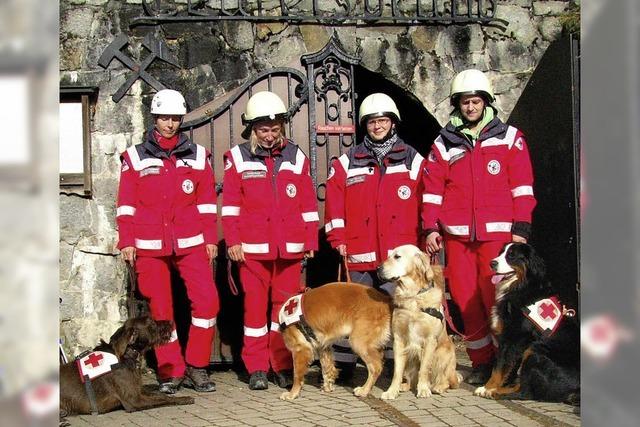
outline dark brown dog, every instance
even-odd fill
[[[162,393],[143,390],[141,372],[138,365],[141,355],[146,351],[169,340],[173,326],[169,321],[155,321],[148,317],[142,317],[127,320],[111,337],[109,343],[102,341],[94,350],[116,354],[120,366],[107,373],[92,380],[92,385],[96,398],[98,413],[106,413],[122,407],[125,411],[130,412],[168,405],[181,405],[194,403],[193,397],[172,397]],[[74,360],[60,367],[60,408],[61,416],[91,413],[91,406]]]

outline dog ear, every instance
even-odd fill
[[[530,251],[528,255],[528,261],[526,264],[526,270],[527,280],[532,283],[538,283],[542,282],[546,274],[546,268],[544,260],[536,253],[533,247],[529,246]]]
[[[427,254],[419,250],[416,254],[417,261],[416,264],[418,266],[420,274],[424,278],[425,284],[429,284],[433,281],[434,277],[434,273],[431,267],[430,263],[430,259]]]
[[[126,351],[129,344],[135,340],[135,328],[131,327],[127,321],[126,323],[115,332],[110,339],[109,345],[112,347],[115,354],[119,359],[123,356]]]

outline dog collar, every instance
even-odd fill
[[[421,309],[421,311],[432,316],[438,318],[436,319],[442,320],[444,319],[443,314],[438,310],[432,307],[428,307],[428,308]]]

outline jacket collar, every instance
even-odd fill
[[[406,159],[407,144],[399,137],[396,142],[384,159],[386,163],[397,163]],[[375,155],[366,147],[364,143],[361,143],[355,146],[353,155],[355,163],[360,166],[369,164],[372,162],[377,164]]]
[[[147,131],[145,143],[143,144],[145,149],[154,157],[159,158],[168,158],[173,155],[177,157],[182,157],[195,151],[195,146],[186,135],[180,133],[178,142],[172,151],[169,153],[162,149],[156,140],[154,130],[154,126]]]
[[[279,147],[274,147],[270,150],[263,147],[259,145],[256,148],[255,152],[255,156],[263,158],[270,157],[281,156],[286,147],[288,143],[287,139],[285,138],[282,145]]]
[[[473,146],[467,137],[449,122],[440,132],[441,136],[453,146],[465,145],[471,149]],[[508,125],[504,124],[499,118],[494,117],[482,130],[476,143],[477,144],[482,141],[494,137],[504,135],[508,129]]]

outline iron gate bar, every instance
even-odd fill
[[[398,0],[390,0],[390,10],[386,10],[389,15],[384,14],[386,6],[382,0],[366,0],[352,5],[351,0],[343,0],[335,5],[348,11],[319,11],[317,0],[312,0],[311,11],[289,8],[285,0],[280,0],[280,15],[270,15],[266,13],[277,8],[266,10],[261,0],[256,1],[256,8],[247,10],[250,5],[247,0],[238,0],[234,9],[226,9],[225,0],[221,0],[220,7],[214,9],[197,0],[194,7],[194,0],[187,0],[187,9],[179,10],[180,5],[175,4],[175,10],[168,11],[160,9],[160,0],[155,0],[156,10],[151,7],[148,0],[142,0],[143,10],[146,16],[141,16],[131,19],[130,28],[140,25],[159,25],[164,23],[232,21],[271,22],[284,21],[292,23],[353,24],[360,22],[370,24],[396,24],[413,25],[434,23],[443,24],[453,24],[476,23],[486,24],[497,22],[507,25],[507,21],[495,17],[497,0],[487,0],[485,9],[483,0],[466,0],[466,13],[459,14],[459,0],[450,1],[451,8],[447,10],[444,6],[444,1],[432,0],[430,10],[422,10],[422,0],[415,0],[415,12],[404,12],[399,10]]]

